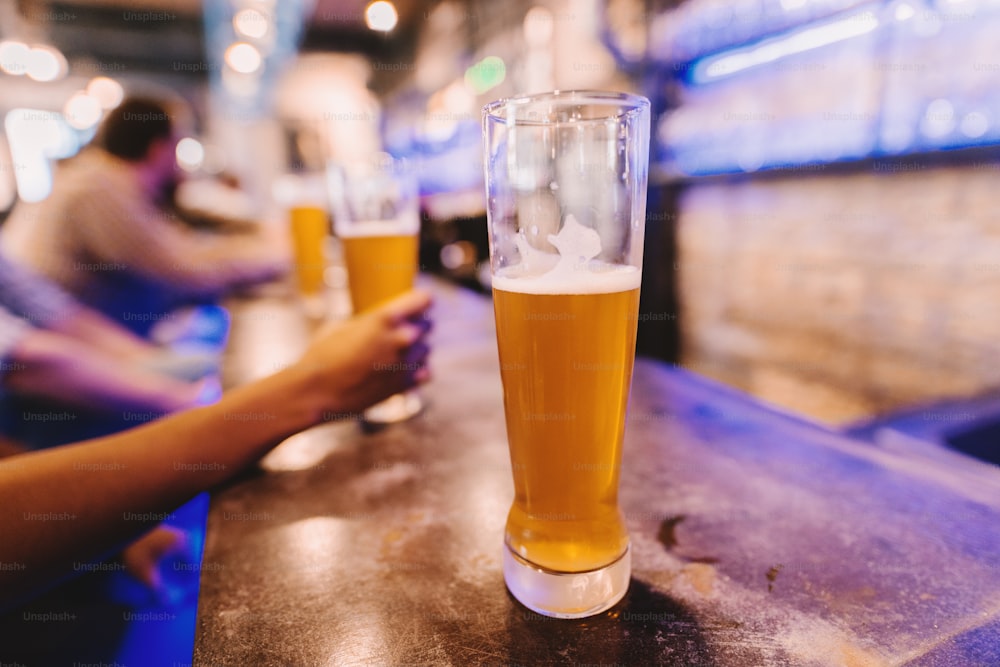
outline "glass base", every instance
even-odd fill
[[[616,561],[600,569],[581,573],[560,573],[541,568],[526,561],[505,545],[503,560],[504,578],[508,589],[515,598],[529,609],[543,615],[558,618],[574,619],[595,615],[609,609],[623,598],[628,589],[631,572],[630,548]]]
[[[363,416],[364,421],[371,424],[388,424],[403,421],[416,415],[423,409],[423,403],[417,390],[411,390],[406,392],[394,395],[364,411]]]

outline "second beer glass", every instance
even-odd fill
[[[634,356],[641,271],[648,164],[649,103],[645,98],[615,93],[561,92],[497,101],[484,108],[485,167],[492,281],[504,402],[515,495],[505,528],[504,577],[510,592],[526,606],[544,615],[567,618],[590,616],[613,606],[627,591],[631,572],[628,535],[617,500],[622,449]]]
[[[418,269],[419,201],[416,178],[405,162],[394,159],[386,154],[379,154],[369,161],[346,165],[331,165],[328,169],[328,186],[335,233],[340,238],[347,270],[348,283],[354,314],[363,313],[383,302],[412,289]],[[364,414],[365,420],[374,423],[390,423],[411,417],[421,409],[422,403],[416,390],[391,397],[369,409]]]

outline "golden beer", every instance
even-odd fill
[[[602,568],[619,559],[628,547],[628,537],[617,500],[622,444],[632,375],[639,297],[639,272],[582,274],[579,293],[546,293],[544,282],[494,278],[494,302],[508,436],[516,497],[506,524],[506,542],[511,551],[531,564],[556,572],[585,572]],[[566,285],[551,286],[563,292]]]
[[[359,224],[350,235],[342,238],[348,277],[349,289],[355,314],[361,313],[412,288],[418,268],[418,238],[416,234],[363,235],[365,224]]]
[[[325,210],[315,206],[296,206],[291,208],[289,213],[294,252],[297,281],[302,294],[311,295],[319,293],[322,289],[326,264],[324,246],[328,231],[328,218]]]
[[[582,618],[606,611],[625,597],[630,581],[632,555],[624,519],[617,502],[621,459],[636,340],[649,163],[650,102],[645,98],[620,92],[564,90],[499,99],[483,107],[483,146],[491,272],[505,409],[515,495],[507,520],[502,560],[505,585],[516,600],[537,613],[558,618]]]

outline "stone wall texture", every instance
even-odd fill
[[[1000,163],[931,168],[916,163],[876,164],[860,173],[769,176],[738,181],[696,183],[683,193],[679,207],[676,272],[681,310],[682,365],[735,386],[791,410],[835,425],[921,402],[972,395],[1000,386]]]

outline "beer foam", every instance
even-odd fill
[[[541,275],[524,277],[514,277],[502,273],[493,277],[492,284],[494,289],[510,292],[544,295],[583,294],[597,294],[627,291],[639,288],[641,284],[641,275],[638,267],[613,265],[597,262],[589,262],[588,268],[575,271],[571,274],[557,274],[553,272]]]
[[[503,269],[493,277],[493,287],[503,291],[536,294],[592,294],[620,292],[640,288],[641,274],[637,267],[631,266],[614,265],[595,259],[601,253],[601,242],[597,232],[578,223],[573,215],[566,217],[562,230],[557,234],[548,236],[548,240],[559,252],[559,256],[533,249],[524,237],[517,237],[516,243],[522,258],[522,263]]]
[[[412,235],[418,233],[419,227],[419,219],[400,218],[393,220],[385,220],[363,221],[347,224],[335,225],[336,234],[342,238],[361,238],[385,236],[397,236]]]

